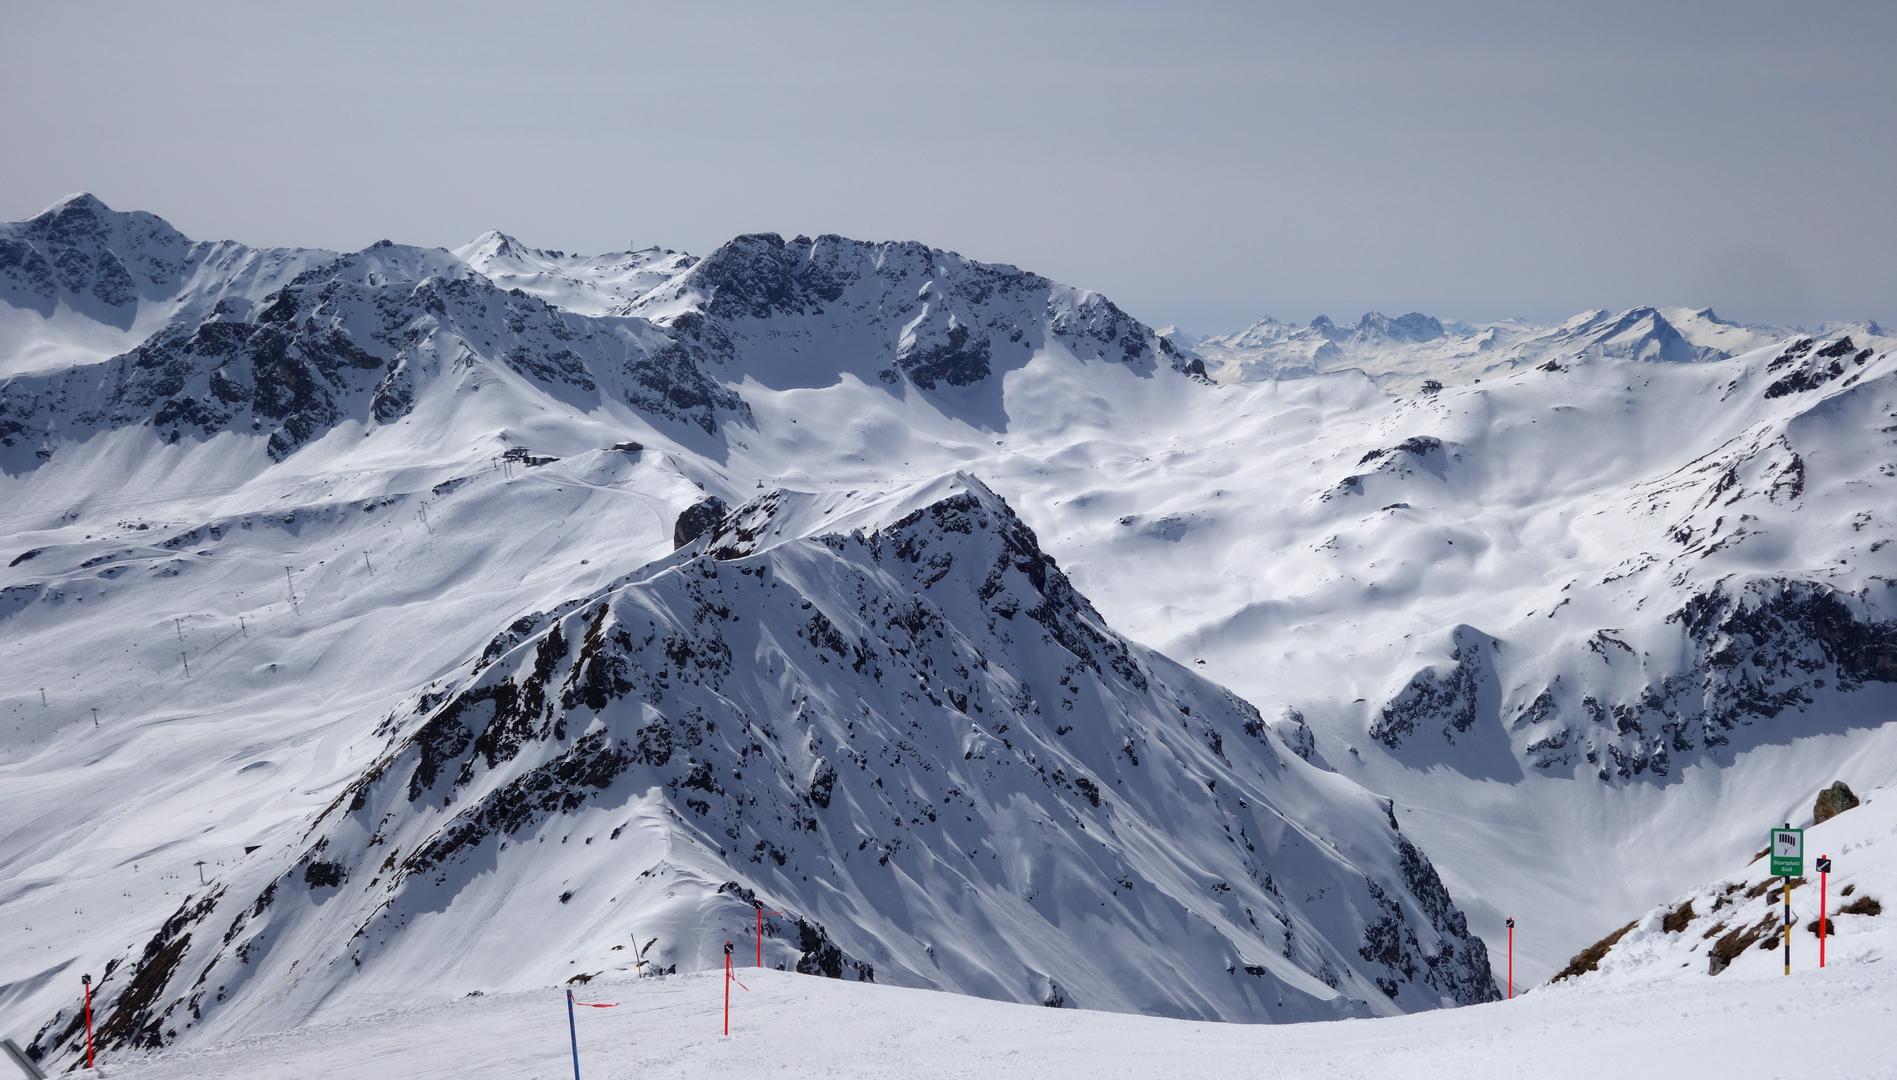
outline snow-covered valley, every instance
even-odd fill
[[[1539,982],[1628,917],[1731,870],[1833,779],[1876,789],[1897,766],[1897,352],[1874,324],[1806,334],[1665,308],[1590,314],[1561,326],[1460,328],[1412,316],[1190,340],[1160,335],[1097,294],[916,244],[744,236],[699,259],[660,249],[575,257],[491,234],[453,252],[383,244],[352,254],[200,244],[84,196],[0,230],[0,916],[0,1028],[70,1063],[77,973],[96,976],[109,1045],[203,1046],[421,1001],[441,1027],[520,1024],[572,975],[616,977],[648,938],[653,966],[702,972],[763,906],[784,912],[765,959],[786,968],[1026,1002],[1197,1019],[1296,1020],[1395,1015],[1494,998],[1505,916],[1518,918],[1517,983]],[[846,1012],[875,997],[898,1028],[936,998],[778,977],[755,988],[786,1033],[807,1021],[778,999]],[[1416,1038],[1459,1038],[1541,996],[1394,1022]],[[954,1010],[1062,1025],[1050,1055],[1094,1023],[955,999]],[[684,977],[624,990],[657,998],[704,981]],[[1258,1048],[1294,1053],[1299,1035],[1254,1034]],[[678,1046],[624,1064],[689,1060]]]

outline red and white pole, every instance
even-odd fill
[[[723,1036],[729,1038],[729,1023],[730,989],[733,976],[732,971],[732,943],[728,941],[724,943],[725,964]]]
[[[1513,930],[1515,926],[1515,920],[1510,916],[1506,919],[1507,935],[1507,982],[1508,988],[1507,993],[1508,999],[1512,1000],[1513,993],[1512,986],[1513,950]]]
[[[94,1045],[90,987],[90,975],[85,973],[82,977],[82,984],[84,988],[84,1007],[86,1034],[86,1066],[89,1070],[94,1068]]]

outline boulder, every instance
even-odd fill
[[[1860,804],[1860,800],[1843,781],[1837,781],[1818,794],[1814,809],[1814,825],[1819,824],[1843,812],[1856,807]]]

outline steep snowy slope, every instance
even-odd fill
[[[1769,861],[1761,856],[1731,875],[1678,896],[1617,929],[1575,961],[1555,984],[1618,987],[1664,982],[1703,986],[1710,977],[1726,981],[1784,978],[1783,879],[1769,875]],[[1817,967],[1820,891],[1815,859],[1825,853],[1834,860],[1824,896],[1826,926],[1824,978],[1835,978],[1859,968],[1888,969],[1897,957],[1897,800],[1887,788],[1867,793],[1862,805],[1812,827],[1809,814],[1789,822],[1805,829],[1805,874],[1791,880],[1792,969],[1803,973]],[[1759,830],[1761,853],[1766,829],[1778,823],[1769,823]]]
[[[755,901],[784,912],[797,937],[770,944],[766,959],[787,968],[1020,1000],[1233,1020],[1383,1014],[1492,998],[1488,961],[1428,863],[1369,792],[1278,751],[1256,713],[1224,690],[1110,633],[1003,502],[965,475],[871,502],[773,492],[735,511],[694,545],[599,591],[517,621],[489,644],[471,674],[408,702],[387,724],[393,747],[346,787],[292,849],[190,895],[151,943],[109,966],[97,989],[108,1044],[159,1046],[199,1027],[212,1036],[295,1024],[316,1009],[358,1009],[382,994],[525,988],[614,967],[631,934],[657,936],[656,964],[696,969],[716,964],[722,940],[745,937]],[[70,1054],[70,1016],[42,1044]]]

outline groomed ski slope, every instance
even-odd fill
[[[748,992],[734,989],[734,1037],[719,1038],[720,972],[581,988],[580,1000],[620,1003],[616,1009],[579,1009],[582,1076],[587,1080],[769,1077],[982,1078],[1301,1078],[1551,1078],[1897,1076],[1889,1030],[1897,1017],[1897,966],[1800,971],[1789,978],[1718,983],[1712,980],[1554,987],[1506,1002],[1392,1018],[1283,1025],[1224,1025],[1007,1004],[955,995],[740,968]],[[559,1080],[572,1074],[563,993],[550,989],[409,1008],[137,1061],[101,1062],[112,1080],[300,1080],[311,1077],[402,1077],[411,1080]]]

